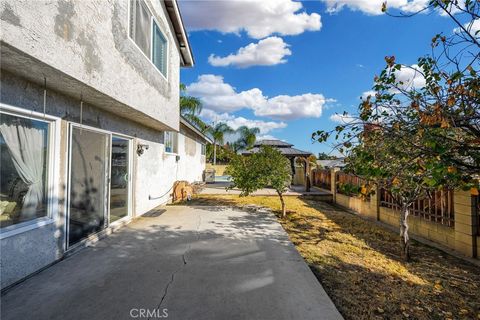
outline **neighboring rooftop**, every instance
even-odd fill
[[[340,159],[324,160],[317,160],[317,164],[324,168],[341,168],[345,167],[345,163],[343,158],[338,158]]]

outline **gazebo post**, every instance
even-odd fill
[[[295,166],[294,161],[295,157],[289,157],[290,162],[292,171],[292,174],[291,185],[293,185],[295,174]]]
[[[304,174],[305,186],[305,190],[306,192],[310,192],[311,183],[310,182],[310,167],[309,163],[308,158],[303,158],[305,163]]]

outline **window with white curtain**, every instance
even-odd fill
[[[151,40],[151,14],[149,10],[144,1],[140,0],[133,0],[131,8],[131,21],[130,36],[143,52],[145,55],[150,56]]]
[[[164,136],[165,152],[170,153],[178,153],[178,135],[176,132],[166,131]]]
[[[201,155],[205,156],[206,154],[206,145],[202,143],[201,146]]]
[[[2,228],[47,216],[48,192],[47,170],[49,161],[48,152],[49,145],[48,140],[50,128],[49,122],[4,113],[0,113],[0,147],[1,151],[0,168],[0,224]]]
[[[167,76],[167,40],[146,4],[144,0],[131,0],[130,9],[130,36],[132,39],[142,51],[165,77]]]

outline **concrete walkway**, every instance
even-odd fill
[[[272,214],[259,212],[246,212],[224,207],[182,207],[178,206],[152,212],[149,216],[138,219],[111,236],[49,268],[11,289],[1,299],[1,319],[89,319],[159,319],[168,315],[168,319],[342,319],[340,315],[319,283],[289,240],[285,232]]]

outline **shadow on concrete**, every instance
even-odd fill
[[[167,309],[169,319],[319,319],[341,319],[340,315],[302,259],[272,214],[247,212],[226,207],[206,208],[172,206],[165,211],[161,210],[133,222],[118,232],[45,270],[8,291],[2,298],[1,319],[132,319],[132,309],[162,310]]]

